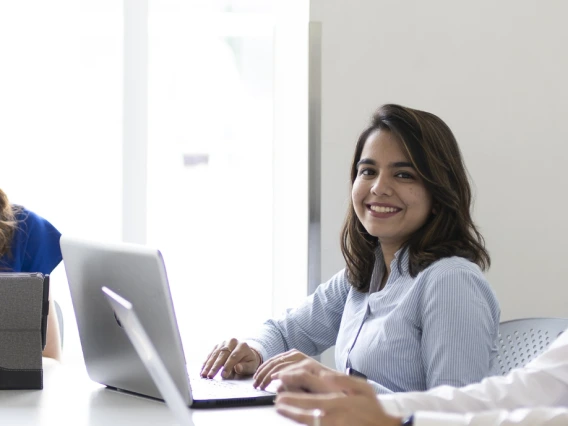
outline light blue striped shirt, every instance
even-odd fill
[[[488,375],[492,363],[497,354],[497,339],[500,311],[496,297],[478,266],[462,257],[444,258],[432,264],[413,279],[408,272],[408,252],[399,250],[391,264],[391,272],[383,289],[373,292],[382,278],[384,266],[382,255],[377,255],[369,293],[362,293],[352,288],[347,279],[344,269],[323,284],[297,308],[290,310],[280,319],[267,321],[257,336],[246,341],[260,352],[265,360],[293,348],[314,357],[335,344],[336,369],[343,372],[348,365],[366,375],[378,393],[421,391],[440,385],[462,386],[479,381]],[[402,256],[400,271],[398,265],[398,256]]]

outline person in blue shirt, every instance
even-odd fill
[[[21,206],[11,204],[4,192],[0,188],[0,272],[40,272],[44,274],[50,274],[61,261],[62,256],[59,244],[60,232],[47,220]],[[43,355],[51,358],[60,359],[60,347],[59,330],[56,313],[51,299],[48,320],[47,341]]]
[[[221,377],[230,378],[254,374],[254,386],[263,389],[270,383],[273,374],[335,345],[336,369],[365,377],[378,394],[424,390],[441,385],[461,386],[480,381],[489,374],[491,365],[497,354],[497,341],[500,311],[497,300],[482,272],[490,265],[490,258],[471,216],[471,189],[457,141],[449,128],[439,117],[427,112],[390,104],[379,108],[357,141],[351,168],[351,198],[340,240],[346,267],[322,285],[298,307],[289,311],[280,318],[267,321],[257,334],[245,340],[229,339],[215,346],[202,367],[201,376],[212,378],[222,369]]]

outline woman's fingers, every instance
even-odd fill
[[[293,364],[295,361],[284,361],[274,365],[271,370],[266,372],[262,377],[257,377],[258,384],[254,387],[259,387],[262,391],[273,381],[272,375],[286,367]]]
[[[232,352],[231,350],[225,347],[223,347],[218,351],[217,358],[211,367],[207,376],[209,379],[214,378],[221,368],[229,358]]]
[[[346,394],[374,396],[375,392],[371,385],[361,378],[346,375],[329,369],[313,360],[306,360],[285,369],[274,374],[272,378],[282,380],[278,392],[292,391],[299,392],[322,393],[341,392]]]
[[[233,338],[228,341],[223,342],[221,345],[216,345],[215,347],[208,357],[200,373],[201,377],[213,378],[224,364],[231,353],[236,346],[238,342],[236,339]]]
[[[290,363],[291,351],[290,351],[271,358],[260,365],[253,377],[254,381],[252,386],[256,388],[259,387],[261,383],[263,383],[267,376],[271,378],[268,383],[273,379],[269,376],[275,372],[274,368],[279,365],[285,363]]]
[[[222,377],[226,379],[230,378],[230,376],[235,374],[243,376],[253,374],[257,366],[254,365],[257,358],[255,354],[249,346],[246,343],[242,342],[236,345],[224,363]]]
[[[268,360],[261,364],[255,373],[253,377],[254,381],[253,382],[253,387],[257,388],[268,372],[272,370],[275,366],[284,361],[284,355],[279,355]]]
[[[371,385],[364,379],[357,377],[349,376],[342,374],[336,374],[324,373],[320,378],[326,383],[330,389],[333,388],[350,395],[360,395],[375,398],[376,396],[375,391]]]
[[[207,377],[208,373],[209,373],[210,369],[217,358],[218,350],[219,346],[221,345],[216,345],[211,352],[207,357],[205,362],[202,368],[200,373],[201,377]]]
[[[278,389],[278,392],[298,392],[323,393],[338,392],[340,388],[331,384],[320,376],[312,374],[308,370],[302,369],[289,368],[274,374],[273,379],[277,378],[281,380],[281,384]]]
[[[286,373],[290,373],[300,371],[304,373],[318,376],[324,372],[334,372],[336,371],[326,367],[312,358],[308,357],[296,363],[277,373],[274,379],[279,378],[282,374]]]
[[[274,357],[268,360],[260,366],[253,377],[254,379],[253,387],[258,387],[262,384],[266,387],[273,379],[271,375],[281,370],[281,367],[275,368],[278,366],[285,364],[287,367],[298,363],[309,357],[298,350],[294,349]]]
[[[205,359],[205,361],[202,366],[201,369],[201,371],[203,371],[208,362],[212,355],[218,347],[220,345],[215,345],[211,351],[210,352]]]

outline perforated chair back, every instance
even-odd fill
[[[562,332],[568,328],[568,318],[526,318],[507,321],[502,322],[499,327],[499,334],[498,347],[499,353],[497,359],[492,368],[490,375],[507,375],[512,369],[524,366],[544,351]]]

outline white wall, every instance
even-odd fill
[[[568,25],[568,1],[511,0],[443,1],[311,0],[310,20],[322,22],[322,280],[327,279],[344,265],[338,242],[349,190],[349,164],[356,139],[375,108],[384,103],[392,102],[436,113],[448,123],[458,139],[474,182],[476,194],[475,219],[486,239],[494,263],[487,275],[501,303],[503,319],[528,316],[568,316],[567,249],[568,225],[566,219],[568,178],[565,161],[568,157],[566,117],[568,113]]]

